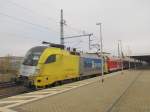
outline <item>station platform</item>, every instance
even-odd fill
[[[101,79],[101,77],[97,77],[80,81],[52,88],[50,88],[20,95],[14,96],[0,100],[0,112],[150,112],[150,69],[142,69],[140,70],[126,70],[122,72],[117,72],[105,75],[104,78],[104,82],[102,83],[100,79]]]

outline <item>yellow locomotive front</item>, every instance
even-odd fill
[[[29,86],[40,87],[44,87],[53,83],[57,81],[59,81],[67,79],[75,78],[79,77],[79,56],[75,55],[71,55],[69,52],[64,50],[60,48],[50,47],[43,46],[39,46],[33,48],[28,51],[21,66],[20,73],[20,79],[22,79],[25,85]]]

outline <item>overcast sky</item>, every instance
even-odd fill
[[[59,29],[60,13],[61,7],[64,11],[64,18],[66,21],[65,32],[65,36],[69,36],[82,34],[84,30],[87,33],[94,33],[94,41],[98,42],[99,36],[99,27],[95,25],[98,21],[102,23],[102,33],[104,41],[104,50],[111,53],[116,56],[117,52],[117,44],[118,40],[122,40],[124,52],[127,53],[129,47],[132,55],[143,54],[150,54],[150,0],[0,0],[0,56],[4,56],[8,54],[20,56],[24,56],[27,50],[34,46],[41,45],[42,40],[58,43],[60,42],[59,36],[60,27]],[[87,50],[88,44],[88,38],[84,38],[71,40],[66,40],[66,45],[84,49],[82,50]]]

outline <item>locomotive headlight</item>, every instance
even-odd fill
[[[34,74],[36,75],[40,73],[40,68],[38,66],[35,70],[35,73]]]

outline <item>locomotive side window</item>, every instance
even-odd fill
[[[47,59],[45,63],[46,64],[51,63],[56,61],[56,55],[50,55]]]
[[[36,66],[37,65],[41,55],[46,48],[47,47],[38,46],[40,47],[35,47],[29,50],[26,55],[23,61],[23,65],[34,66]]]

